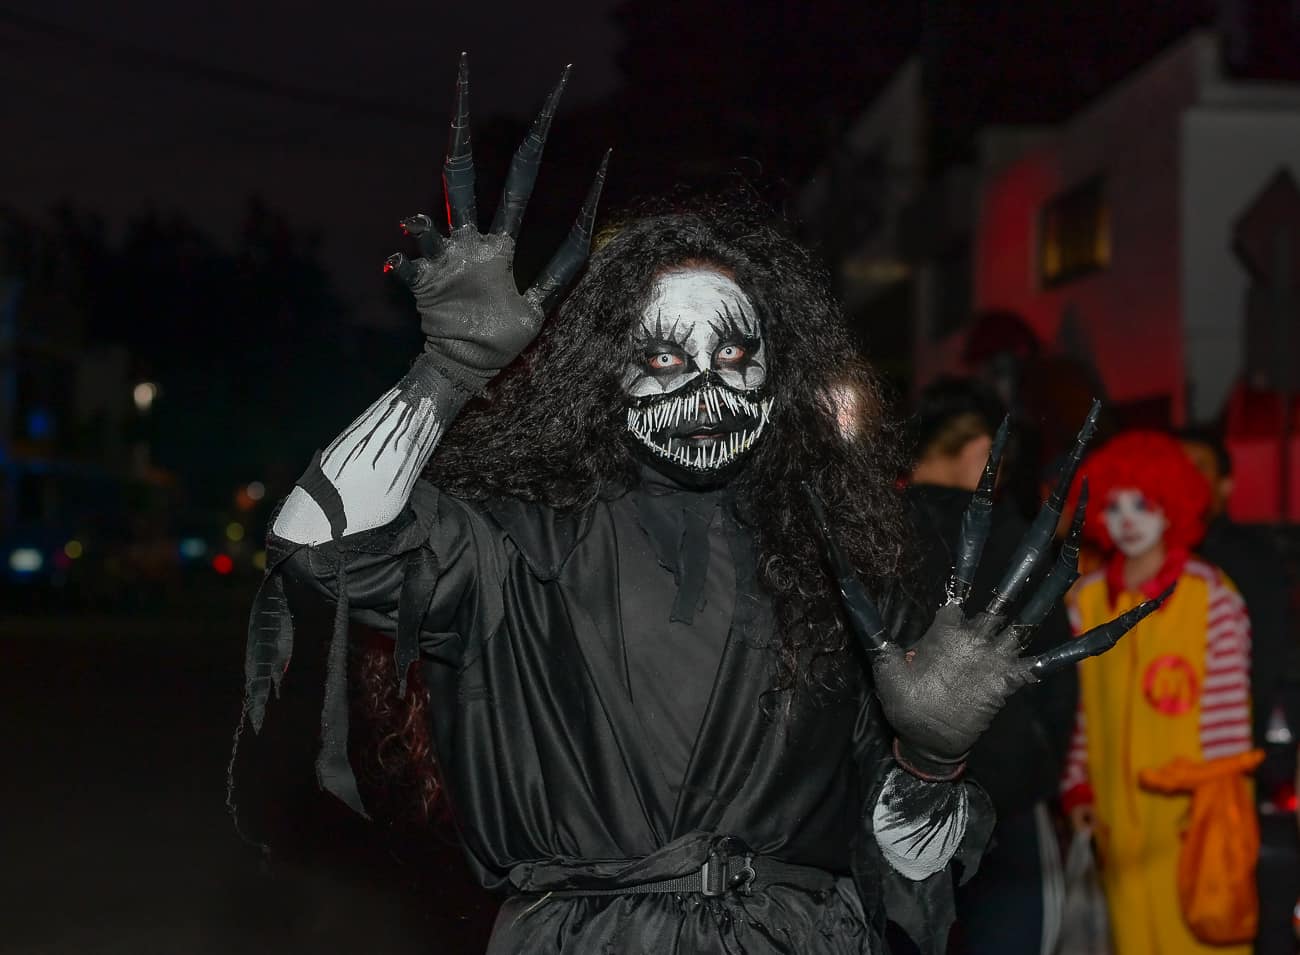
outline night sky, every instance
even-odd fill
[[[572,0],[563,4],[394,2],[370,5],[279,0],[233,3],[0,0],[0,130],[0,203],[37,216],[64,199],[119,223],[147,208],[183,214],[221,240],[238,228],[248,195],[259,193],[296,228],[322,231],[322,259],[359,320],[393,322],[377,267],[397,245],[396,219],[438,205],[435,191],[458,52],[469,50],[480,175],[480,211],[489,212],[509,151],[565,62],[576,64],[537,193],[535,217],[558,238],[604,146],[615,147],[609,190],[613,202],[735,168],[795,187],[833,146],[837,135],[911,51],[931,57],[933,104],[958,141],[983,120],[1044,122],[1099,91],[1195,23],[1211,20],[1212,2],[1195,0],[1138,12],[1121,0],[958,3],[953,2],[757,4],[735,0]]]
[[[439,175],[459,51],[469,51],[480,216],[490,217],[509,156],[566,62],[575,64],[520,240],[516,271],[526,283],[566,232],[605,148],[614,149],[603,205],[606,212],[640,195],[744,181],[780,207],[841,144],[844,131],[910,54],[923,56],[934,174],[947,162],[966,160],[983,123],[1045,123],[1063,118],[1191,28],[1215,21],[1214,0],[1134,8],[1129,0],[838,2],[753,4],[752,0],[580,0],[564,3],[312,3],[290,0],[233,3],[0,0],[0,212],[15,210],[39,231],[64,222],[50,214],[59,202],[104,218],[109,248],[142,213],[155,213],[151,245],[127,264],[105,259],[83,299],[93,337],[132,349],[133,373],[158,380],[166,396],[154,418],[156,461],[184,478],[223,487],[230,474],[290,469],[368,400],[419,345],[410,298],[380,271],[389,253],[410,248],[396,229],[400,217],[442,210]],[[329,396],[297,411],[291,434],[263,411],[321,386],[328,379]],[[267,221],[292,241],[248,243],[248,225]],[[228,263],[189,257],[185,243],[232,250]],[[255,195],[271,210],[258,221],[248,214]],[[209,276],[200,287],[188,269]]]
[[[391,2],[372,4],[261,0],[257,3],[131,2],[5,0],[0,7],[0,123],[5,143],[0,168],[0,202],[35,216],[61,198],[104,213],[115,223],[147,207],[182,212],[222,238],[238,226],[246,196],[257,191],[296,225],[322,228],[325,260],[362,315],[375,310],[368,298],[380,296],[379,267],[396,242],[396,219],[429,205],[446,136],[444,123],[460,49],[471,53],[474,112],[481,122],[501,113],[521,121],[536,107],[567,61],[576,65],[563,108],[569,113],[613,93],[617,80],[612,0],[566,1],[562,23],[553,4]]]

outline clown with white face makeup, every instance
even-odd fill
[[[1246,609],[1232,582],[1217,568],[1190,553],[1203,531],[1211,491],[1174,438],[1154,432],[1131,432],[1115,438],[1084,462],[1083,474],[1091,492],[1104,502],[1102,518],[1087,531],[1108,557],[1104,567],[1080,579],[1070,596],[1072,621],[1079,630],[1161,593],[1173,592],[1160,611],[1138,624],[1124,651],[1081,663],[1079,720],[1069,754],[1062,799],[1076,828],[1094,832],[1106,861],[1102,872],[1117,955],[1162,952],[1247,955],[1255,924],[1244,919],[1253,898],[1254,859],[1245,857],[1244,868],[1198,874],[1239,888],[1232,911],[1220,913],[1207,931],[1203,911],[1183,911],[1179,887],[1184,877],[1179,860],[1189,813],[1186,792],[1207,783],[1229,787],[1195,799],[1226,814],[1218,822],[1231,830],[1231,838],[1249,845],[1255,817],[1244,774],[1258,761],[1251,753],[1250,632]],[[1203,813],[1193,825],[1208,824]]]
[[[1117,488],[1108,495],[1103,514],[1107,531],[1119,552],[1132,561],[1143,558],[1159,550],[1163,557],[1163,536],[1169,525],[1161,508],[1148,498],[1139,488]]]
[[[497,213],[484,233],[477,213],[466,63],[462,58],[445,169],[447,233],[424,213],[401,220],[419,255],[393,254],[384,269],[410,289],[425,345],[408,372],[316,455],[273,517],[265,578],[253,603],[245,661],[247,721],[256,732],[290,664],[295,639],[285,580],[291,577],[334,605],[316,770],[321,786],[361,813],[368,807],[349,760],[375,741],[348,739],[352,697],[370,704],[382,738],[407,740],[421,792],[450,801],[474,877],[504,896],[489,953],[861,955],[883,951],[886,918],[902,923],[929,955],[942,949],[952,917],[953,860],[969,872],[987,840],[992,811],[982,791],[965,780],[965,756],[1012,692],[1111,644],[1159,603],[1154,600],[1068,644],[1031,657],[1021,650],[1073,578],[1072,548],[1054,563],[1048,545],[1062,511],[1070,470],[1017,551],[985,613],[965,606],[988,531],[1000,438],[969,511],[952,577],[934,581],[941,609],[893,600],[904,545],[896,486],[898,455],[870,400],[848,441],[828,400],[854,348],[820,271],[765,213],[735,201],[701,202],[624,221],[592,246],[603,164],[566,241],[525,292],[514,274],[515,243],[564,81],[553,92],[510,165]],[[360,650],[367,693],[349,694],[350,620],[392,638],[384,648]],[[1096,424],[1093,410],[1070,461],[1076,465]],[[875,383],[864,367],[853,374],[865,398]]]
[[[768,424],[772,398],[762,395],[767,378],[767,358],[762,327],[747,294],[729,277],[713,267],[696,266],[671,270],[657,278],[633,339],[633,353],[621,381],[629,401],[628,429],[656,467],[694,485],[725,480],[760,438]]]

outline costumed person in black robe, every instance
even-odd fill
[[[886,916],[904,925],[929,952],[941,949],[952,917],[951,864],[972,871],[992,821],[986,797],[962,780],[966,752],[1016,688],[1115,642],[1134,614],[1037,658],[1021,657],[1018,647],[1073,578],[1060,564],[1014,618],[1006,615],[1046,552],[1065,490],[1049,501],[1038,537],[1028,536],[986,613],[962,612],[987,529],[996,453],[969,520],[943,608],[906,653],[893,641],[877,610],[899,568],[902,533],[891,445],[874,426],[871,441],[848,443],[839,436],[827,389],[852,346],[808,256],[763,222],[731,207],[641,215],[610,231],[551,321],[545,317],[587,257],[604,165],[570,236],[534,285],[520,295],[512,269],[514,244],[560,90],[554,91],[514,160],[490,231],[478,232],[469,131],[467,73],[463,59],[444,179],[450,235],[444,238],[424,214],[404,221],[422,257],[391,256],[387,267],[413,291],[426,346],[407,374],[318,455],[271,521],[267,572],[249,622],[246,717],[256,730],[293,653],[284,576],[305,580],[336,603],[317,765],[320,784],[358,811],[365,811],[347,758],[349,618],[392,635],[400,693],[421,680],[440,781],[472,869],[485,886],[506,893],[489,946],[491,954],[741,952],[758,955],[880,952]]]

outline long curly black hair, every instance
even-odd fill
[[[438,487],[464,497],[512,496],[561,508],[579,508],[624,489],[637,479],[626,430],[626,406],[619,379],[631,352],[632,335],[658,274],[685,263],[721,266],[746,291],[761,318],[769,352],[768,390],[774,399],[769,432],[734,481],[739,518],[754,528],[759,580],[773,599],[781,642],[779,688],[797,684],[815,655],[842,650],[846,641],[839,598],[828,575],[800,481],[810,481],[826,503],[837,538],[871,590],[893,575],[901,556],[901,514],[895,483],[901,467],[895,431],[887,422],[878,384],[852,345],[822,269],[756,205],[733,197],[667,206],[643,206],[600,234],[586,272],[530,348],[454,425],[431,460],[428,475]],[[834,388],[852,388],[864,418],[848,438],[836,422]]]
[[[759,583],[771,595],[777,622],[778,660],[772,690],[825,685],[846,679],[847,637],[839,595],[825,569],[822,550],[800,482],[811,482],[825,502],[838,542],[871,590],[880,595],[900,566],[903,539],[901,503],[894,485],[903,465],[896,428],[888,421],[877,379],[855,353],[822,271],[809,254],[779,230],[761,208],[735,197],[676,205],[643,205],[600,233],[586,272],[528,351],[458,418],[430,461],[427,476],[443,490],[471,499],[508,495],[568,510],[620,493],[638,479],[626,432],[626,404],[619,384],[636,327],[656,276],[677,265],[720,265],[746,291],[762,320],[769,353],[768,388],[774,399],[769,429],[734,482],[739,517],[754,529]],[[395,802],[427,820],[446,810],[429,737],[427,694],[414,669],[405,699],[399,699],[390,655],[376,652],[363,661],[361,676],[365,707],[378,743],[372,781]],[[838,414],[847,407],[855,413],[851,423]]]

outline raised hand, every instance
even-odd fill
[[[583,264],[589,249],[595,215],[609,157],[607,151],[571,232],[533,286],[521,295],[512,272],[515,244],[526,206],[534,186],[547,134],[569,74],[567,67],[513,158],[492,226],[486,235],[478,232],[470,124],[467,56],[462,54],[458,70],[456,101],[443,175],[449,232],[445,238],[423,212],[401,221],[403,232],[417,238],[423,256],[412,260],[397,252],[384,265],[411,289],[419,312],[427,350],[445,359],[460,383],[475,391],[513,360],[536,336],[548,310]]]
[[[1043,564],[1086,445],[1094,433],[1101,404],[1095,402],[1052,492],[1024,537],[986,609],[968,618],[964,607],[991,527],[994,483],[1008,428],[1005,421],[997,433],[982,479],[963,518],[960,544],[943,603],[929,628],[913,646],[906,648],[891,640],[878,611],[834,540],[822,502],[807,483],[805,489],[841,591],[851,630],[867,652],[882,708],[897,736],[896,753],[905,765],[922,778],[949,779],[959,775],[966,755],[1007,699],[1019,688],[1089,656],[1104,652],[1165,600],[1173,589],[1066,643],[1033,658],[1020,655],[1037,627],[1077,578],[1079,543],[1088,498],[1085,479],[1068,536],[1057,561],[1012,621],[1006,613]]]

